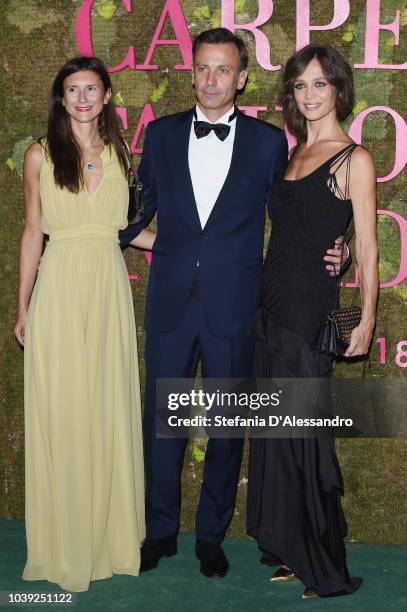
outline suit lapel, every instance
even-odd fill
[[[227,176],[213,208],[205,226],[206,230],[228,207],[232,207],[236,200],[236,195],[239,189],[239,180],[253,161],[253,152],[256,146],[255,131],[251,124],[243,113],[238,110],[236,120],[236,128],[231,163]]]
[[[171,148],[171,166],[177,186],[177,194],[179,194],[176,205],[180,207],[182,217],[188,220],[195,231],[201,231],[201,226],[194,194],[192,182],[189,167],[188,157],[190,133],[193,115],[193,109],[179,115],[175,124],[176,131],[174,141]]]

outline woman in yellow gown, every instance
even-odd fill
[[[118,242],[118,230],[127,227],[128,193],[126,157],[120,139],[109,77],[104,65],[95,58],[77,58],[66,63],[55,78],[51,94],[47,138],[27,149],[24,165],[25,224],[20,253],[19,312],[14,334],[25,350],[26,512],[26,529],[28,556],[23,576],[27,580],[49,580],[70,591],[86,591],[90,581],[111,577],[113,573],[138,575],[141,543],[145,536],[144,503],[144,477],[136,333],[132,297],[126,267]],[[144,229],[132,245],[151,249],[155,235]],[[50,237],[41,259],[44,234]]]

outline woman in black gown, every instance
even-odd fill
[[[354,144],[339,125],[351,111],[353,104],[353,84],[351,68],[333,47],[311,44],[299,51],[288,61],[284,77],[283,106],[287,126],[299,139],[285,176],[271,188],[272,216],[272,233],[263,270],[261,307],[251,330],[255,343],[254,376],[258,378],[306,378],[321,379],[330,377],[332,358],[317,349],[322,315],[337,307],[337,278],[328,275],[321,261],[327,248],[337,236],[344,233],[353,215],[356,235],[356,254],[361,288],[362,322],[353,332],[346,356],[364,355],[368,351],[374,327],[378,284],[376,222],[375,171],[371,157],[365,149]],[[289,580],[298,577],[307,586],[303,597],[351,594],[361,584],[361,579],[349,577],[346,562],[346,553],[343,539],[346,534],[346,525],[341,506],[343,483],[332,437],[252,439],[250,447],[247,529],[271,562],[283,564],[274,576],[274,580]]]

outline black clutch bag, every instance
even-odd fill
[[[145,212],[142,197],[143,186],[140,180],[136,169],[132,161],[130,150],[124,140],[122,138],[122,143],[129,166],[129,183],[128,181],[129,192],[128,225],[135,224],[141,221],[144,217]]]
[[[362,310],[360,306],[352,306],[331,311],[324,316],[322,322],[319,340],[319,350],[324,353],[327,353],[334,356],[342,356],[346,351],[349,345],[352,331],[360,324],[362,315]]]
[[[319,351],[337,357],[342,356],[346,351],[350,343],[352,331],[360,324],[362,316],[362,308],[355,304],[358,293],[356,289],[350,306],[333,310],[323,316],[321,326],[318,344]],[[343,240],[341,251],[342,255],[341,260],[343,257],[343,252],[345,241],[350,239],[353,234],[353,224],[352,222],[347,238]],[[340,290],[340,283],[337,282],[337,300],[339,304]]]

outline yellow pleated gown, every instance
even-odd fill
[[[116,573],[139,575],[140,545],[145,536],[144,501],[144,477],[136,332],[132,296],[125,264],[118,242],[118,230],[127,226],[128,188],[113,148],[106,145],[102,153],[103,179],[92,196],[84,188],[78,195],[59,188],[54,183],[52,165],[44,153],[40,179],[43,232],[49,236],[30,303],[26,326],[25,357],[26,503],[26,527],[28,556],[23,576],[27,580],[49,580],[70,591],[86,591],[91,580],[107,578]]]

